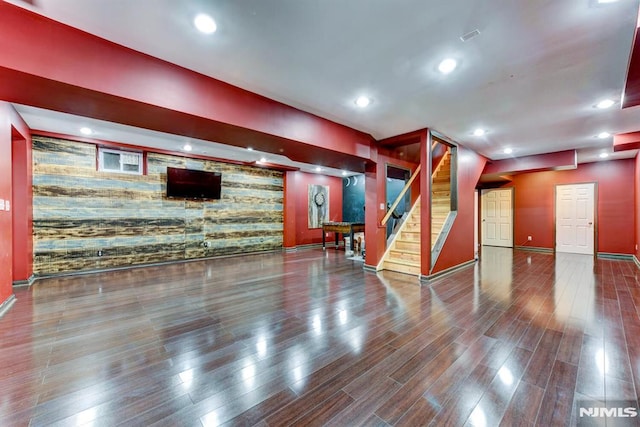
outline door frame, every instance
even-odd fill
[[[557,253],[557,192],[559,186],[572,186],[586,184],[593,184],[593,198],[594,202],[593,211],[593,221],[594,219],[593,235],[594,243],[593,258],[596,259],[598,252],[598,227],[599,223],[598,216],[598,181],[585,181],[587,182],[582,182],[555,184],[554,188],[553,203],[554,212],[553,219],[553,254]]]
[[[511,228],[512,244],[511,248],[515,250],[515,187],[495,187],[491,188],[480,188],[479,207],[478,205],[479,213],[478,219],[479,221],[478,233],[479,247],[479,254],[481,253],[481,249],[484,245],[482,232],[483,226],[483,217],[484,213],[482,208],[483,204],[483,193],[487,191],[498,190],[511,190]]]

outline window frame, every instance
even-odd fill
[[[101,147],[99,145],[98,150],[98,172],[119,173],[133,175],[143,175],[145,170],[144,165],[145,159],[144,152]],[[120,155],[120,170],[105,168],[104,161],[104,153],[115,154]],[[130,171],[124,170],[124,164],[122,161],[122,155],[133,155],[138,157],[138,170],[134,171]]]

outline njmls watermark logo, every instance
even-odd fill
[[[591,400],[578,400],[576,403],[576,419],[578,427],[607,426],[623,427],[630,426],[640,426],[640,409],[637,400],[628,400],[610,401],[606,402]]]

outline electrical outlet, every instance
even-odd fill
[[[97,252],[97,256],[100,257],[104,256],[103,255],[103,251],[102,250],[98,250]]]
[[[530,241],[532,241],[532,236],[528,236],[527,240]]]

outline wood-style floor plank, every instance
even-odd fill
[[[291,253],[261,254],[39,280],[29,288],[16,288],[17,302],[0,321],[0,424],[10,426],[128,425],[251,426],[459,426],[576,425],[576,402],[588,399],[607,402],[623,399],[637,403],[640,372],[640,271],[633,263],[569,254],[553,255],[500,248],[483,248],[481,262],[420,287],[415,277],[390,272],[370,273],[339,251],[309,249]]]

